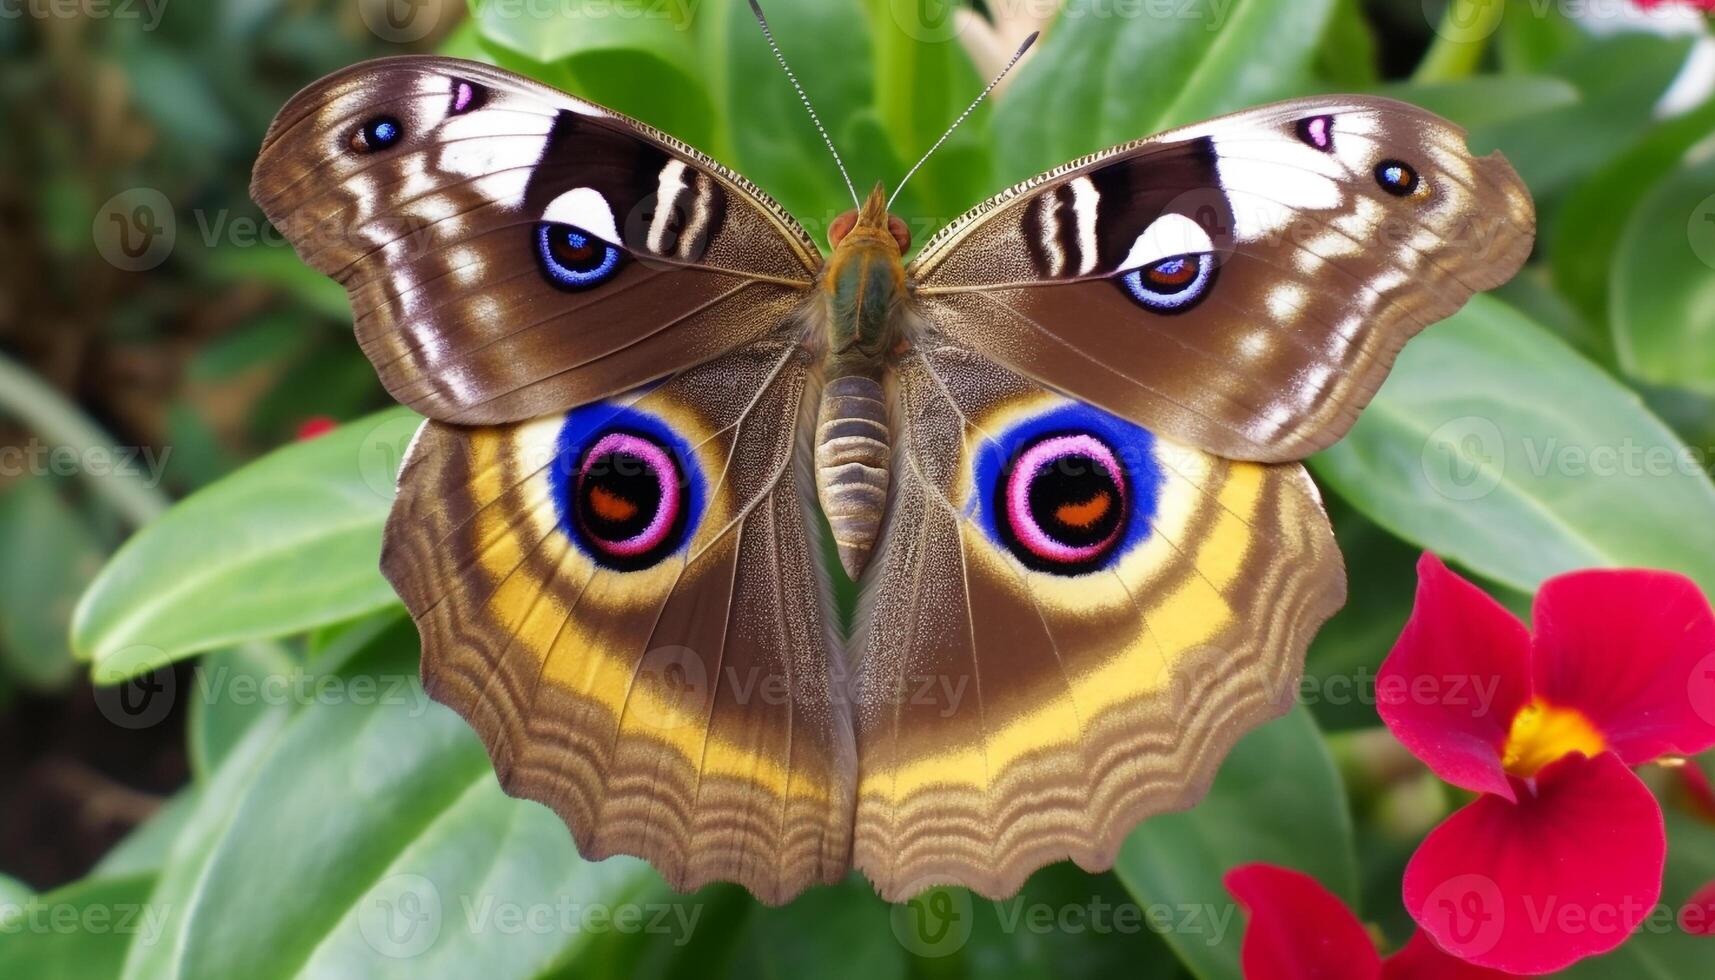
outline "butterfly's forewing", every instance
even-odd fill
[[[1255,109],[1097,154],[1006,191],[933,239],[910,269],[923,315],[932,328],[1031,377],[1194,446],[1229,458],[1276,461],[1301,458],[1342,436],[1388,372],[1399,348],[1419,329],[1457,310],[1473,293],[1507,281],[1531,250],[1535,214],[1525,186],[1500,156],[1472,157],[1460,130],[1428,112],[1391,100],[1334,97],[1303,100]]]
[[[881,553],[872,567],[855,648],[856,688],[868,695],[855,716],[859,767],[853,861],[888,899],[904,899],[930,884],[954,882],[994,897],[1012,894],[1033,869],[1068,856],[1087,869],[1106,869],[1138,819],[1195,802],[1237,735],[1290,704],[1310,637],[1345,598],[1342,564],[1317,494],[1301,466],[1228,462],[1031,383],[975,352],[925,339],[900,362],[897,380],[897,475]]]
[[[471,424],[516,421],[605,397],[710,358],[774,330],[799,307],[819,259],[815,246],[790,218],[748,184],[694,151],[632,120],[500,70],[452,58],[406,57],[364,63],[313,84],[284,107],[270,129],[255,168],[252,195],[308,263],[347,287],[359,341],[391,394],[432,419]]]
[[[586,858],[642,854],[680,889],[712,880],[737,880],[767,901],[780,902],[813,883],[838,880],[848,867],[854,764],[849,715],[831,679],[832,641],[795,442],[810,377],[805,352],[789,340],[760,341],[643,391],[521,423],[472,429],[429,421],[408,458],[387,529],[383,567],[422,631],[424,684],[435,697],[461,712],[482,737],[508,792],[543,801],[565,818]]]

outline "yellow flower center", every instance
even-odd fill
[[[1507,772],[1521,778],[1531,778],[1544,767],[1570,753],[1577,752],[1592,758],[1606,749],[1605,741],[1599,730],[1578,710],[1552,705],[1538,698],[1518,711],[1513,720],[1503,751],[1503,765]]]

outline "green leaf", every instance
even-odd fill
[[[1180,910],[1141,903],[1111,874],[1092,875],[1065,861],[1035,872],[1016,896],[992,901],[977,898],[962,889],[939,889],[893,909],[892,928],[909,950],[938,953],[956,941],[963,944],[958,962],[968,976],[989,978],[1050,978],[1066,976],[1145,976],[1155,978],[1177,977],[1183,973],[1161,935],[1185,924]],[[936,935],[947,912],[970,918],[968,936],[954,921],[939,945],[924,942]]]
[[[758,907],[749,918],[746,936],[738,954],[733,975],[787,978],[800,977],[901,980],[906,970],[905,950],[889,931],[890,907],[876,898],[872,886],[860,876],[854,876],[833,887],[812,889],[788,904],[775,908]]]
[[[352,316],[349,300],[343,287],[305,264],[291,248],[285,246],[277,236],[245,244],[227,243],[208,251],[202,262],[204,274],[219,281],[238,283],[263,282],[293,297],[309,309],[340,323],[350,323]]]
[[[875,81],[877,113],[882,129],[908,166],[929,149],[988,81],[979,77],[951,25],[951,18],[927,24],[934,14],[950,14],[952,6],[904,4],[891,0],[867,0],[875,47]],[[909,181],[896,211],[911,224],[915,242],[928,237],[915,221],[937,227],[948,222],[992,192],[993,148],[986,132],[992,106],[985,101]],[[905,175],[902,171],[885,175],[891,187]]]
[[[716,105],[729,124],[733,167],[760,186],[810,229],[814,237],[836,213],[849,209],[851,196],[797,95],[779,69],[744,0],[719,0],[701,15],[711,22],[711,59],[723,66],[709,77]],[[893,149],[885,145],[885,135],[872,117],[868,139],[857,143],[844,139],[860,114],[875,108],[871,23],[857,5],[848,3],[777,3],[767,7],[772,31],[840,150],[860,194],[875,180],[900,176],[891,162],[878,169],[875,160],[892,161]]]
[[[393,495],[393,478],[418,419],[406,410],[395,409],[355,422],[322,437],[282,448],[186,499],[123,546],[81,599],[73,620],[73,650],[92,663],[97,682],[115,682],[193,653],[296,632],[346,619],[393,604],[396,596],[378,572],[381,532]]]
[[[1538,113],[1472,132],[1472,144],[1499,147],[1536,196],[1541,225],[1552,232],[1554,212],[1551,201],[1570,187],[1581,176],[1602,165],[1649,128],[1652,109],[1680,69],[1691,39],[1629,33],[1589,41],[1545,69],[1576,86],[1582,96],[1576,105]]]
[[[1549,251],[1554,283],[1588,318],[1603,318],[1609,313],[1609,291],[1619,239],[1639,204],[1677,166],[1691,147],[1715,133],[1715,98],[1694,110],[1660,123],[1635,144],[1578,185],[1563,204]],[[1673,240],[1675,229],[1670,225],[1657,231],[1662,239]]]
[[[1334,9],[1329,19],[1317,54],[1316,73],[1320,79],[1336,89],[1360,90],[1374,86],[1378,77],[1377,38],[1358,0],[1336,0]]]
[[[716,152],[713,107],[698,64],[699,48],[693,32],[695,5],[675,3],[628,3],[611,0],[573,0],[551,4],[512,4],[471,1],[471,12],[486,45],[517,57],[503,60],[507,66],[645,122],[709,152]]]
[[[214,846],[229,829],[246,789],[258,776],[258,767],[277,743],[285,727],[285,714],[272,714],[245,732],[240,742],[228,753],[223,766],[197,789],[194,802],[172,840],[149,898],[151,904],[165,910],[167,919],[162,936],[155,942],[133,946],[126,958],[124,972],[103,974],[134,980],[152,980],[180,975],[178,967],[192,922],[189,911],[200,889]],[[270,881],[288,880],[269,876]]]
[[[0,663],[23,683],[38,690],[53,690],[69,682],[76,670],[66,638],[74,599],[98,571],[103,556],[85,520],[61,498],[51,478],[27,475],[0,489],[0,538],[6,545],[0,552]]]
[[[206,843],[207,857],[187,906],[173,911],[184,932],[175,961],[179,975],[261,978],[301,976],[530,976],[609,932],[654,928],[667,939],[695,927],[696,908],[660,896],[658,878],[642,862],[621,857],[594,864],[579,860],[563,822],[545,807],[503,795],[482,746],[461,718],[429,700],[416,681],[417,650],[403,622],[339,675],[343,681],[294,715],[264,757],[249,764],[253,773],[220,833]],[[286,888],[257,888],[258,881],[289,882]]]
[[[167,910],[148,901],[153,880],[150,874],[119,877],[86,879],[37,897],[24,899],[18,906],[0,906],[0,976],[22,978],[91,978],[116,976],[130,946],[154,941]]]
[[[1707,157],[1672,173],[1650,190],[1629,218],[1615,251],[1611,298],[1615,350],[1622,370],[1653,384],[1684,387],[1705,395],[1715,395],[1715,157]]]
[[[179,791],[103,856],[91,873],[91,877],[111,877],[160,872],[166,865],[175,842],[201,803],[202,788],[194,784]]]
[[[1115,867],[1116,874],[1141,904],[1170,906],[1189,918],[1183,926],[1164,933],[1167,941],[1185,965],[1200,978],[1238,978],[1242,921],[1221,880],[1230,869],[1250,862],[1266,862],[1303,870],[1355,907],[1357,874],[1352,827],[1344,789],[1309,711],[1299,706],[1282,718],[1254,730],[1239,741],[1221,767],[1206,798],[1190,810],[1150,817],[1127,838]]]
[[[1310,460],[1319,478],[1368,517],[1398,535],[1510,587],[1530,594],[1549,575],[1590,566],[1641,566],[1674,569],[1694,577],[1706,590],[1715,590],[1715,494],[1702,455],[1689,449],[1628,390],[1529,319],[1494,298],[1477,296],[1460,312],[1407,344],[1387,382],[1344,440]]]
[[[1147,14],[1129,7],[1124,16],[1104,0],[1071,0],[995,111],[993,128],[1002,179],[1023,180],[1083,154],[1233,110],[1310,91],[1310,76],[1324,27],[1336,6],[1334,0],[1237,0],[1229,7],[1198,5],[1191,9],[1197,16],[1183,16],[1146,5]]]
[[[1549,76],[1516,76],[1483,76],[1438,83],[1404,82],[1375,87],[1375,94],[1409,102],[1440,115],[1467,129],[1500,124],[1539,113],[1574,105],[1580,101],[1580,91],[1566,80]]]
[[[212,774],[260,716],[269,712],[290,713],[294,706],[293,696],[314,680],[313,676],[278,646],[257,643],[204,656],[196,665],[194,688],[186,720],[188,753],[193,773],[200,779]]]
[[[1335,499],[1328,506],[1338,545],[1349,569],[1359,572],[1349,576],[1347,603],[1319,630],[1306,655],[1306,675],[1300,687],[1300,701],[1311,710],[1323,730],[1338,731],[1371,727],[1380,723],[1375,709],[1373,682],[1381,661],[1391,649],[1412,609],[1417,551]]]

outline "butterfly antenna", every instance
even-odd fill
[[[832,156],[851,195],[855,207],[862,207],[852,182],[831,138],[824,127],[810,100],[787,62],[771,31],[758,0],[749,0],[749,4],[765,38],[777,61],[795,90]]]
[[[887,203],[889,208],[905,184],[981,103],[986,99],[1030,48],[1038,38],[1040,32],[1032,32],[1022,43],[1006,64],[973,101],[910,169],[895,188]]]

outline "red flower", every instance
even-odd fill
[[[1305,873],[1266,864],[1251,864],[1231,870],[1223,880],[1228,890],[1247,911],[1248,919],[1240,954],[1246,980],[1481,980],[1506,976],[1502,973],[1465,963],[1441,950],[1420,930],[1403,949],[1383,960],[1362,924],[1338,899]]]
[[[1488,596],[1427,553],[1420,561],[1416,605],[1403,633],[1378,674],[1378,710],[1393,734],[1444,780],[1482,795],[1431,832],[1405,869],[1404,896],[1407,910],[1441,947],[1473,963],[1517,973],[1544,973],[1616,947],[1635,929],[1659,899],[1666,837],[1659,803],[1630,768],[1667,754],[1689,755],[1715,744],[1715,615],[1696,585],[1682,576],[1659,571],[1595,570],[1562,575],[1545,582],[1534,603],[1535,634]]]
[[[1686,5],[1705,12],[1715,12],[1715,0],[1632,0],[1635,6],[1644,10],[1649,10],[1663,5],[1676,3]]]
[[[1681,908],[1678,919],[1681,929],[1686,933],[1703,936],[1715,936],[1715,882],[1710,882],[1697,891]]]
[[[334,419],[325,415],[317,415],[304,419],[298,426],[296,432],[296,439],[302,441],[313,439],[332,431],[340,424]]]

